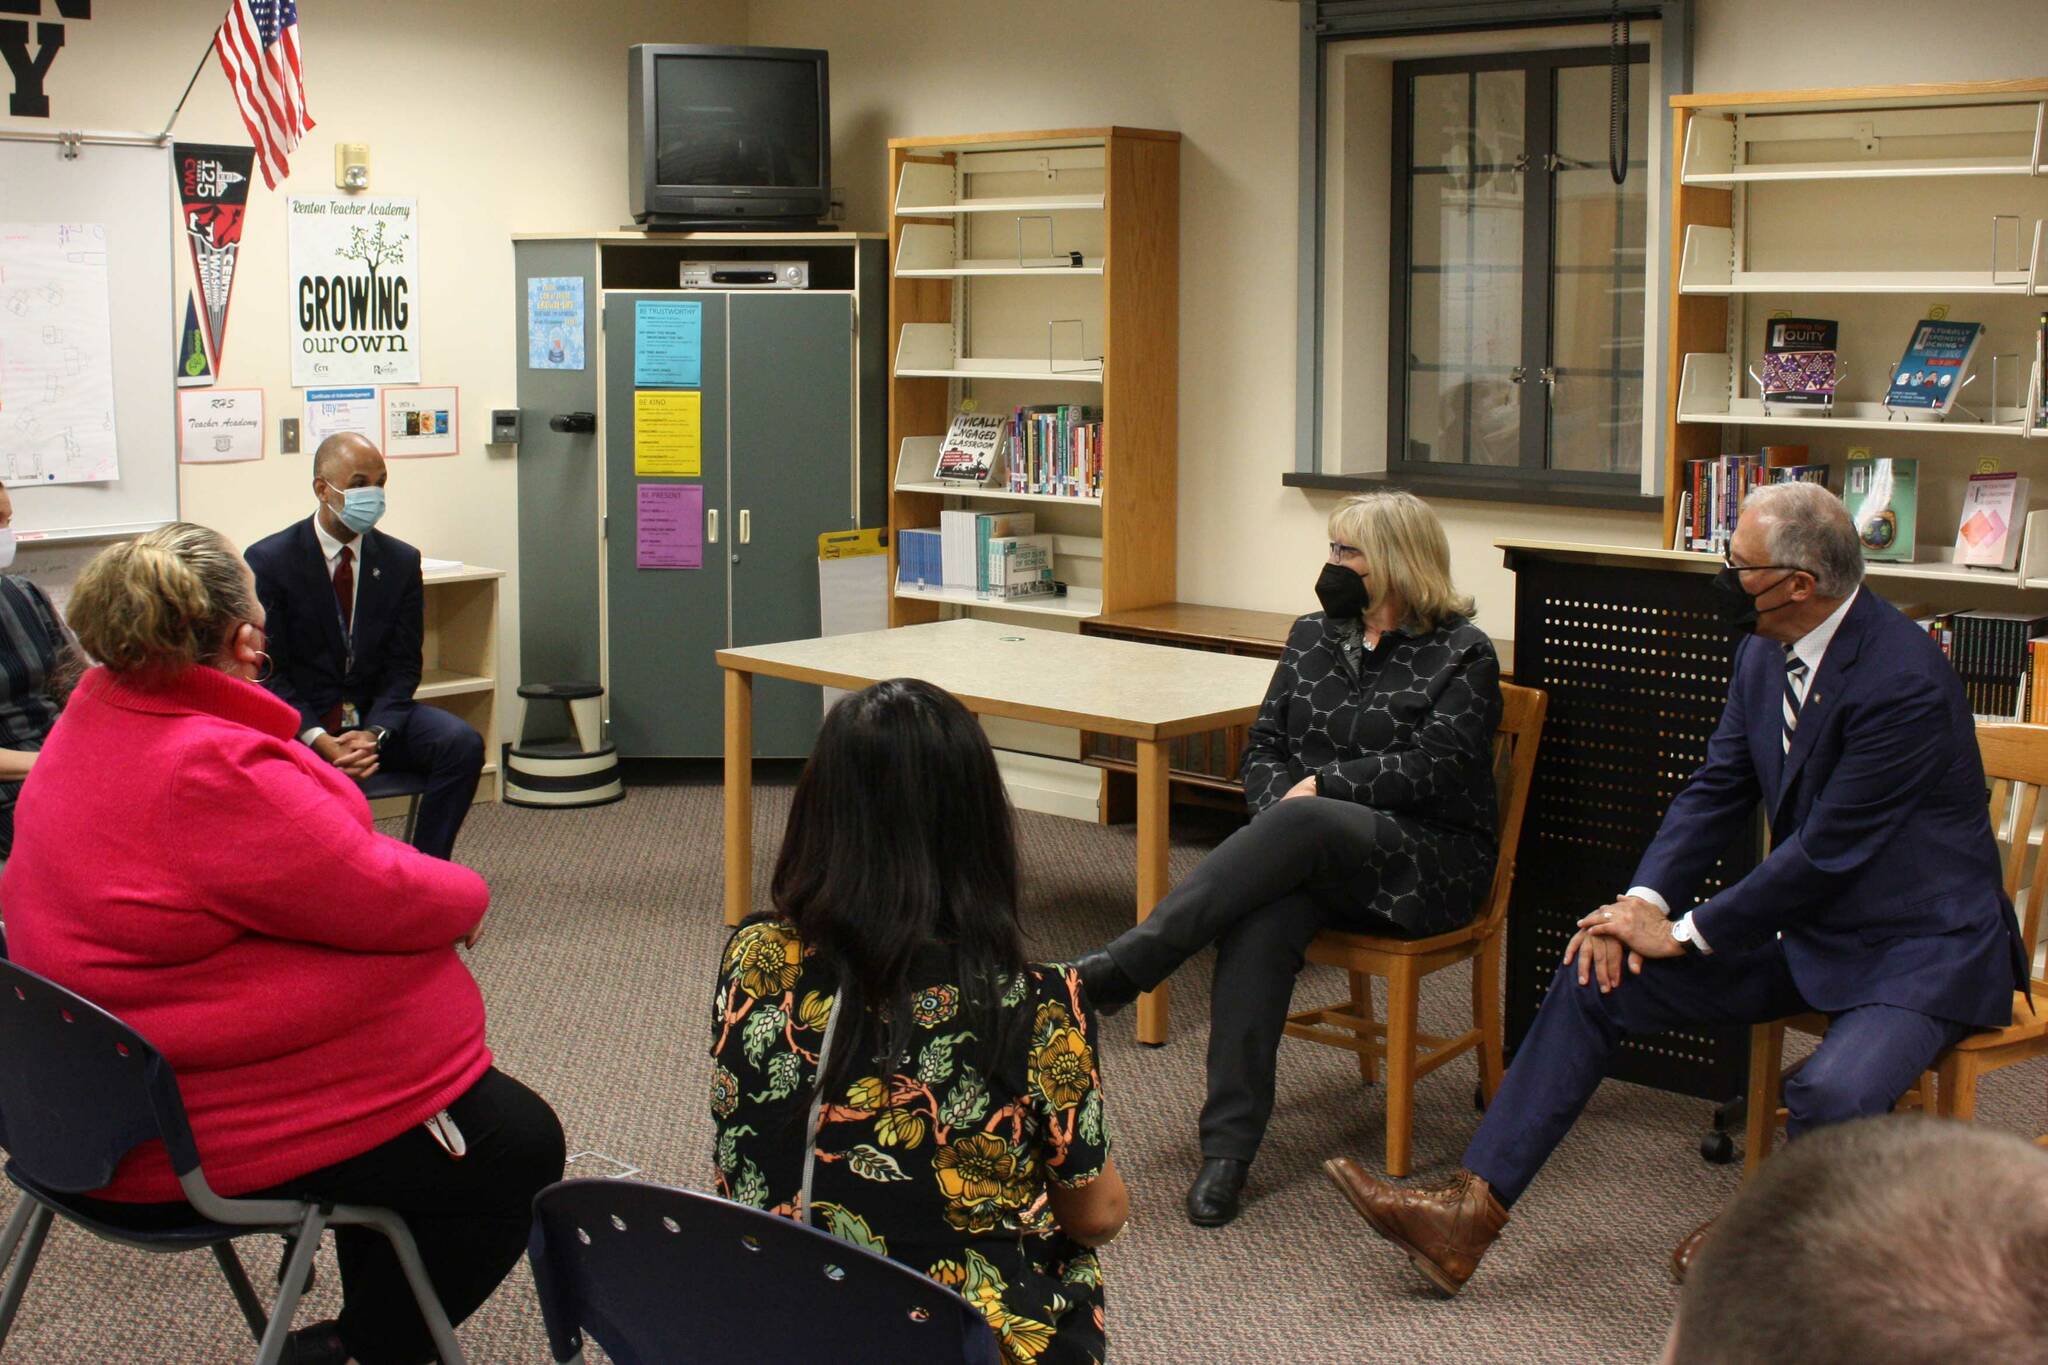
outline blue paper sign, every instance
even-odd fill
[[[641,300],[636,302],[634,383],[636,387],[697,387],[701,385],[702,303],[694,301]]]
[[[580,277],[528,277],[529,369],[580,370],[584,369],[584,280]]]

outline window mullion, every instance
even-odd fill
[[[1524,175],[1524,210],[1522,304],[1522,360],[1527,378],[1521,387],[1521,466],[1536,471],[1548,470],[1553,386],[1540,381],[1542,370],[1551,365],[1552,251],[1555,134],[1554,121],[1556,73],[1553,63],[1537,60],[1526,67],[1524,129],[1528,168]]]

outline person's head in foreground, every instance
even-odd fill
[[[142,686],[167,679],[194,665],[216,668],[240,678],[255,679],[264,663],[264,609],[258,601],[253,576],[233,545],[216,530],[181,521],[108,548],[87,564],[73,590],[67,611],[83,648],[111,672]]]
[[[2048,1152],[2014,1135],[1950,1120],[1893,1116],[1832,1125],[1792,1144],[1761,1167],[1712,1230],[1686,1280],[1665,1360],[1674,1365],[1933,1365],[2040,1360],[2048,1349]]]
[[[912,960],[929,945],[945,945],[964,985],[1013,978],[1025,965],[1017,918],[1018,874],[1012,815],[992,751],[976,719],[951,695],[925,681],[897,679],[880,682],[841,700],[830,712],[793,793],[790,817],[773,878],[773,899],[808,941],[845,966],[847,1003],[891,1033],[894,1047],[906,1046],[911,1033]],[[1001,1014],[993,996],[976,995],[966,1002],[981,1043],[995,1043]],[[829,1094],[858,1065],[852,1049],[842,1049],[828,1062],[822,1088]]]

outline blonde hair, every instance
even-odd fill
[[[254,616],[256,606],[244,562],[226,538],[210,528],[179,522],[105,549],[87,564],[74,587],[66,613],[83,649],[117,674],[166,673],[217,659],[233,626]]]
[[[1470,617],[1474,609],[1473,599],[1458,593],[1450,577],[1448,541],[1436,515],[1421,499],[1403,489],[1351,495],[1334,507],[1327,526],[1331,540],[1359,549],[1367,566],[1369,584],[1376,597],[1389,590],[1399,595],[1407,610],[1409,622],[1427,632],[1437,629],[1448,616]]]

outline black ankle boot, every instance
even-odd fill
[[[1106,950],[1095,950],[1075,959],[1072,964],[1080,979],[1086,1002],[1098,1014],[1106,1017],[1114,1014],[1137,999],[1142,990],[1116,963]]]
[[[1189,1222],[1202,1227],[1220,1227],[1232,1222],[1240,1212],[1243,1191],[1247,1180],[1249,1165],[1247,1161],[1228,1158],[1206,1158],[1185,1199]]]

